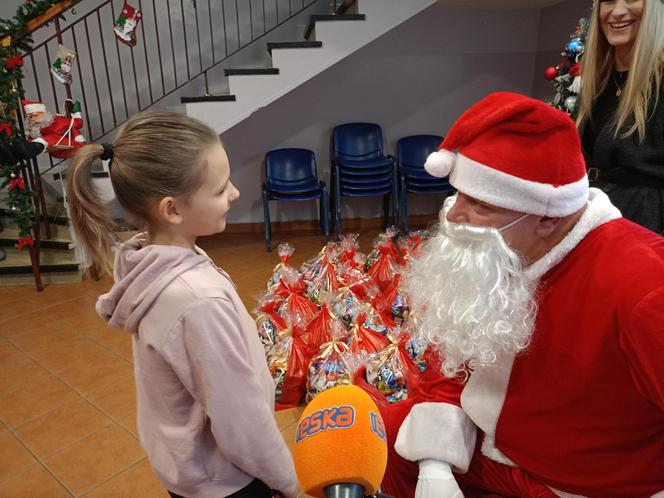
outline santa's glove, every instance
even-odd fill
[[[419,475],[416,489],[415,498],[463,498],[463,494],[460,489],[453,475],[449,464],[436,460],[427,459],[419,461]]]

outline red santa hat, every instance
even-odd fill
[[[492,205],[521,212],[543,216],[560,217],[574,213],[586,204],[588,197],[588,181],[577,129],[569,115],[535,99],[509,92],[500,92],[489,95],[468,109],[452,127],[437,152],[431,153],[424,167],[433,176],[444,177],[449,175],[451,185],[465,194]]]
[[[25,114],[29,114],[39,112],[47,112],[46,106],[42,102],[34,101],[22,100],[22,104],[24,109]]]

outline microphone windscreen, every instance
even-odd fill
[[[319,394],[304,410],[299,420],[296,433],[293,455],[296,470],[302,489],[308,494],[317,498],[325,498],[324,488],[332,484],[347,483],[357,484],[363,487],[366,495],[372,495],[377,492],[385,472],[387,461],[387,445],[383,421],[376,405],[367,393],[357,386],[349,385],[334,387]]]

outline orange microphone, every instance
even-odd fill
[[[347,385],[332,388],[319,394],[304,410],[298,422],[293,453],[295,467],[302,489],[308,494],[317,498],[359,498],[377,493],[385,472],[387,461],[387,445],[384,425],[377,406],[366,392],[354,385]]]

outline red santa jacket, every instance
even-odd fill
[[[610,206],[604,193],[592,192],[591,207],[571,234],[530,270],[541,273],[536,324],[530,347],[515,357],[500,358],[497,365],[474,372],[461,393],[461,409],[453,395],[450,403],[425,403],[422,410],[415,406],[401,427],[394,449],[405,458],[416,461],[427,457],[450,462],[463,472],[471,458],[475,436],[468,428],[472,424],[484,432],[483,454],[495,460],[522,468],[553,489],[576,495],[602,497],[647,497],[664,490],[664,238],[621,218],[611,221],[610,210],[602,217],[602,202]]]

